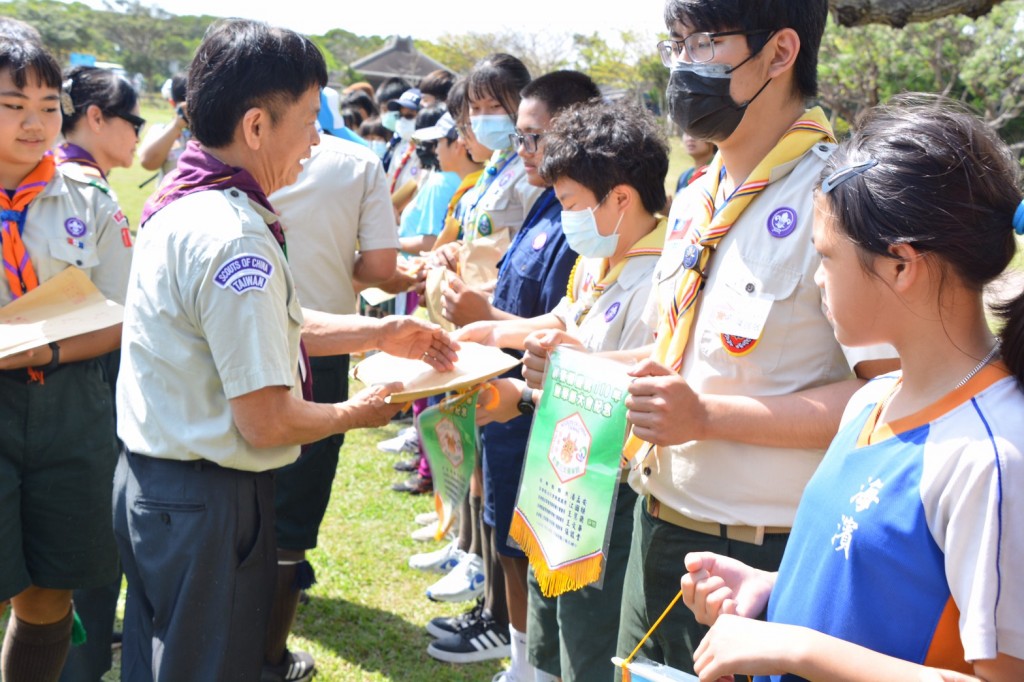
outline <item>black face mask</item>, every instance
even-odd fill
[[[735,102],[730,95],[730,86],[733,72],[755,56],[756,52],[735,67],[722,64],[693,64],[678,62],[672,69],[666,93],[670,115],[679,127],[693,137],[718,143],[729,138],[740,124],[747,108],[763,91],[772,80],[767,81],[750,100],[742,104]]]

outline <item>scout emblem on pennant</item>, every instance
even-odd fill
[[[544,595],[551,597],[596,583],[602,580],[620,478],[620,455],[626,431],[625,404],[629,381],[626,365],[561,347],[550,354],[543,394],[531,428],[510,534],[526,553]]]

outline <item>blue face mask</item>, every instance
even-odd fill
[[[381,116],[381,125],[386,129],[394,133],[395,128],[400,116],[398,111],[390,111]]]
[[[515,125],[507,114],[496,114],[470,116],[471,127],[474,135],[479,142],[493,151],[505,149],[510,146],[509,135],[515,133]]]
[[[387,143],[386,141],[378,139],[368,141],[370,149],[380,158],[382,158],[386,152],[387,148]]]
[[[618,232],[624,213],[620,215],[612,234],[607,236],[599,234],[594,209],[589,207],[581,210],[569,211],[562,210],[561,214],[562,228],[570,247],[581,256],[589,258],[608,258],[614,255],[617,248],[619,236]],[[597,203],[599,207],[604,199]]]

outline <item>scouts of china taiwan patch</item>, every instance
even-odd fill
[[[217,271],[214,277],[215,284],[223,289],[230,288],[237,296],[251,290],[264,291],[274,271],[274,266],[268,261],[262,257],[254,254],[241,254],[222,265]]]
[[[750,339],[721,333],[721,337],[724,349],[731,355],[739,357],[749,354],[759,344],[759,339]]]

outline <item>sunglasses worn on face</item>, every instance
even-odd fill
[[[146,121],[145,119],[130,113],[114,112],[106,112],[108,115],[120,118],[131,124],[135,132],[136,136],[139,136],[140,132]]]

